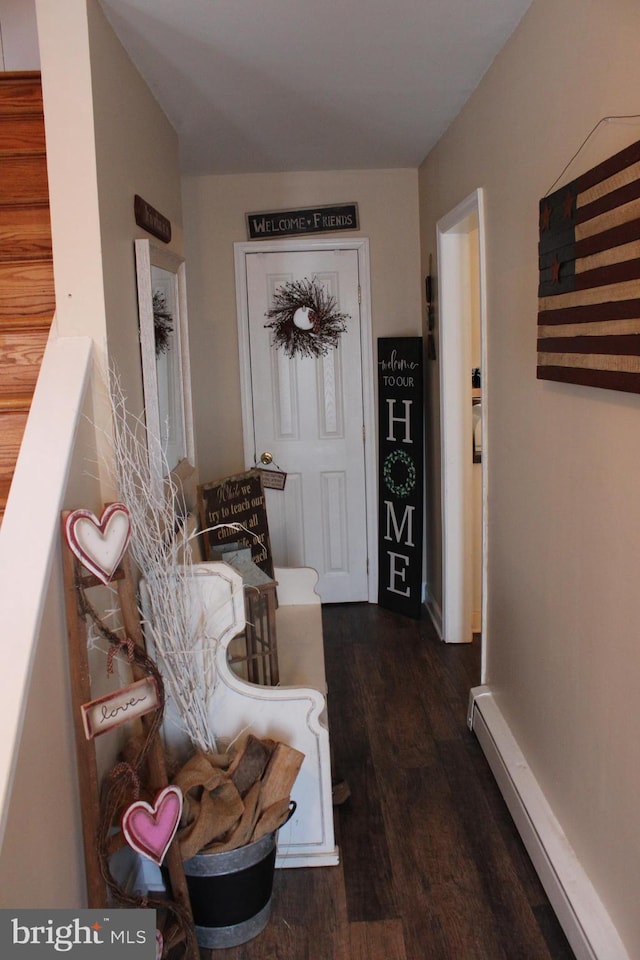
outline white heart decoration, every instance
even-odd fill
[[[157,794],[153,806],[144,801],[136,801],[127,808],[122,817],[122,829],[127,842],[132,848],[157,864],[161,865],[178,827],[182,811],[183,796],[179,787],[171,785],[166,787]]]
[[[81,509],[71,512],[67,518],[65,526],[66,539],[70,548],[80,561],[105,584],[109,583],[127,547],[131,533],[131,522],[128,508],[123,503],[113,503],[104,509],[99,521],[91,511]]]

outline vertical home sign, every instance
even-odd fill
[[[379,590],[378,601],[381,606],[416,619],[420,617],[422,596],[423,472],[423,353],[422,338],[378,338],[379,454]]]

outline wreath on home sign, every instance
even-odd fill
[[[274,305],[265,315],[270,321],[263,326],[273,329],[272,344],[277,349],[282,348],[289,357],[324,357],[330,349],[338,346],[340,335],[346,331],[346,323],[350,315],[336,311],[336,299],[327,292],[317,279],[305,280],[287,282],[274,293]]]
[[[387,488],[394,497],[401,498],[408,497],[416,484],[416,470],[413,460],[404,450],[394,450],[385,457],[383,468],[383,477]]]

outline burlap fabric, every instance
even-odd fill
[[[289,797],[283,798],[264,808],[261,799],[261,778],[275,746],[275,742],[250,738],[248,742],[236,756],[198,753],[192,756],[174,778],[174,783],[183,791],[184,803],[181,824],[177,835],[182,858],[186,860],[199,853],[205,854],[232,850],[255,840],[279,828],[289,816]]]

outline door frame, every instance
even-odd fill
[[[472,462],[471,453],[472,421],[471,385],[471,341],[468,320],[461,309],[464,248],[472,215],[478,216],[482,393],[482,597],[481,620],[482,642],[482,673],[484,678],[487,622],[487,591],[488,515],[487,511],[488,445],[487,309],[486,304],[486,253],[483,190],[478,188],[436,224],[439,280],[439,322],[442,513],[442,635],[445,642],[469,642],[471,638],[472,595],[471,516],[472,512],[471,481]]]
[[[369,239],[365,238],[318,239],[297,239],[270,241],[234,242],[238,342],[239,352],[244,455],[246,469],[255,466],[253,405],[252,401],[246,256],[257,253],[286,253],[340,250],[356,250],[360,285],[360,354],[362,374],[365,492],[368,581],[368,602],[377,604],[378,574],[377,479],[373,344],[371,307]]]

